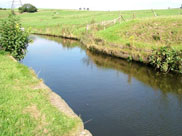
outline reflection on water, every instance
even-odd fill
[[[53,41],[59,44],[60,44],[67,49],[70,49],[75,47],[81,44],[79,43],[81,42],[74,40],[66,39],[50,36],[40,36],[38,37],[44,38],[48,40]],[[34,41],[38,38],[37,37],[36,38],[33,34],[30,38]],[[79,47],[84,48],[83,46],[79,46]]]
[[[132,81],[132,77],[137,79],[138,80],[151,87],[155,90],[159,90],[162,91],[163,94],[170,93],[168,92],[176,94],[180,96],[182,95],[182,75],[180,74],[174,74],[170,73],[166,74],[159,72],[155,71],[153,68],[149,67],[133,62],[132,63],[125,60],[115,58],[108,56],[104,56],[97,53],[94,53],[87,50],[86,52],[89,57],[86,58],[88,59],[84,59],[83,62],[88,65],[91,65],[93,61],[98,67],[105,69],[114,69],[118,71],[120,71],[128,75],[128,83],[131,83]]]
[[[98,54],[86,50],[78,42],[74,41],[51,37],[33,36],[34,42],[28,48],[28,52],[22,63],[34,69],[40,78],[43,78],[45,82],[51,89],[64,98],[77,114],[81,116],[84,122],[90,121],[84,125],[92,132],[94,136],[143,136],[147,135],[154,136],[158,135],[165,136],[182,136],[182,130],[182,76],[175,74],[163,74],[156,71],[149,67],[136,63],[127,62],[127,61]]]

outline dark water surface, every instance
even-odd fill
[[[28,48],[28,52],[22,63],[34,69],[38,76],[43,79],[48,86],[65,100],[78,115],[80,115],[84,122],[88,122],[85,125],[88,130],[95,136],[182,136],[182,76],[173,74],[162,74],[157,72],[149,67],[106,56],[95,54],[84,49],[80,46],[75,46],[81,44],[74,42],[76,41],[65,40],[58,38],[34,36],[33,35],[34,43],[30,44]]]

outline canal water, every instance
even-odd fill
[[[28,51],[25,57],[21,62],[31,68],[37,73],[38,77],[43,79],[46,84],[55,92],[63,98],[78,115],[80,115],[85,123],[85,127],[95,136],[182,136],[182,76],[174,74],[163,74],[156,71],[149,67],[140,64],[128,62],[124,60],[96,54],[84,49],[81,44],[75,41],[61,39],[59,38],[36,36],[30,36],[35,41],[28,46]]]

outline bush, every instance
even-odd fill
[[[10,14],[8,18],[4,20],[2,20],[2,23],[0,27],[0,44],[1,48],[5,50],[6,51],[10,52],[12,56],[19,60],[23,58],[26,52],[26,48],[28,44],[29,40],[29,38],[28,40],[29,32],[28,31],[24,31],[19,22],[19,20],[15,15],[11,14]]]
[[[30,4],[24,4],[23,6],[19,8],[19,12],[21,13],[25,12],[34,13],[32,12],[37,12],[37,8],[34,6]]]
[[[149,60],[152,65],[158,69],[159,69],[164,72],[174,71],[177,72],[182,73],[182,49],[181,51],[177,51],[169,47],[161,47],[160,49],[156,50],[154,50],[154,54],[150,56],[150,59]]]

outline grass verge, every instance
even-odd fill
[[[43,34],[47,35],[60,36],[68,38],[80,39],[88,48],[109,55],[127,59],[129,60],[133,60],[151,64],[155,67],[165,71],[165,72],[172,71],[180,71],[182,74],[181,67],[182,67],[181,62],[182,38],[182,21],[181,17],[182,13],[182,10],[178,9],[156,10],[153,12],[152,10],[124,11],[89,11],[67,10],[56,10],[41,9],[39,12],[31,14],[27,13],[17,15],[22,19],[22,23],[25,28],[32,27],[32,33]],[[102,26],[104,20],[105,21],[112,20],[117,18],[122,15],[124,19],[119,23]],[[167,55],[161,57],[158,52],[165,47],[169,48]],[[178,59],[172,59],[167,56],[176,56],[181,57]],[[150,61],[151,55],[155,60]],[[157,54],[153,54],[156,52],[157,50]],[[3,11],[3,16],[5,14]]]
[[[54,136],[58,135],[63,136],[67,136],[75,134],[82,124],[81,119],[77,117],[67,115],[64,111],[60,112],[51,102],[50,97],[50,90],[47,89],[40,86],[41,81],[37,78],[33,71],[30,70],[25,66],[12,60],[8,54],[2,51],[0,53],[0,136],[13,135],[31,135],[29,136],[36,135],[50,135]]]

